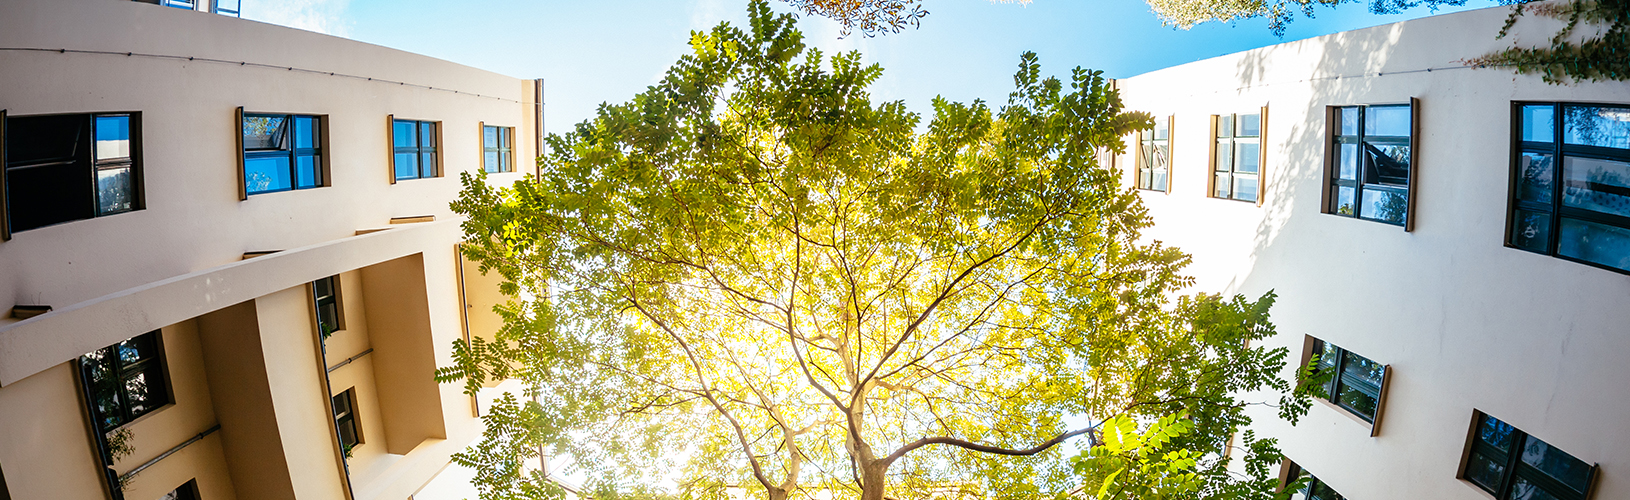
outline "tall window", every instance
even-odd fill
[[[1345,498],[1325,483],[1303,469],[1292,461],[1290,465],[1290,473],[1287,478],[1287,482],[1292,482],[1306,476],[1310,481],[1291,496],[1291,500],[1345,500]]]
[[[1318,339],[1314,339],[1313,353],[1318,356],[1317,372],[1331,374],[1330,380],[1326,383],[1325,390],[1330,402],[1366,421],[1373,423],[1378,415],[1385,376],[1386,367],[1369,359]]]
[[[438,176],[438,159],[437,155],[438,129],[436,122],[424,121],[392,120],[392,134],[394,157],[394,180],[402,180],[434,177]]]
[[[328,185],[324,159],[323,116],[277,114],[244,114],[241,122],[244,186],[246,195],[323,187]]]
[[[1462,477],[1492,494],[1499,500],[1586,500],[1596,472],[1596,468],[1496,418],[1477,412],[1474,417],[1473,442],[1468,452]]]
[[[5,206],[0,208],[7,219],[9,232],[17,232],[67,222],[127,212],[142,208],[139,151],[139,113],[83,114],[15,117],[4,118],[4,171]]]
[[[513,127],[483,126],[483,167],[485,172],[491,173],[514,172],[512,144]]]
[[[1259,198],[1261,157],[1261,115],[1256,114],[1213,115],[1215,131],[1214,170],[1211,197],[1254,202]]]
[[[162,360],[160,332],[153,331],[81,356],[79,360],[82,379],[94,422],[101,435],[170,403],[166,370]]]
[[[1512,183],[1507,244],[1513,247],[1624,272],[1630,272],[1630,107],[1555,103],[1519,103],[1514,105],[1515,119]]]
[[[332,404],[336,426],[338,433],[339,443],[346,457],[350,457],[352,448],[362,443],[362,436],[359,430],[355,412],[356,408],[355,393],[354,388],[350,388],[340,394],[332,396]]]
[[[320,335],[325,339],[333,333],[343,328],[341,321],[341,312],[339,300],[338,276],[332,276],[320,279],[312,283],[314,302],[314,309],[318,324]]]
[[[1411,181],[1413,169],[1412,155],[1413,105],[1370,105],[1341,107],[1332,109],[1333,133],[1330,144],[1329,189],[1326,208],[1327,213],[1409,227]]]

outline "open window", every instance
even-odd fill
[[[1415,189],[1417,166],[1415,159],[1418,121],[1418,101],[1413,99],[1407,104],[1341,106],[1329,108],[1328,125],[1330,132],[1327,149],[1325,213],[1403,226],[1406,231],[1413,230]]]
[[[12,233],[69,222],[129,212],[143,208],[140,156],[140,114],[132,112],[3,117],[4,146],[0,146],[0,157],[4,157],[4,172],[0,179],[5,224],[0,230],[0,238],[8,239]]]
[[[1380,421],[1384,411],[1387,387],[1391,374],[1391,366],[1382,364],[1331,343],[1312,337],[1305,337],[1303,364],[1317,360],[1315,374],[1328,377],[1323,388],[1327,397],[1316,400],[1326,403],[1369,428],[1371,437],[1378,434]]]
[[[1620,105],[1552,103],[1514,103],[1512,167],[1506,245],[1618,272],[1630,274],[1630,106]]]
[[[330,186],[325,150],[326,117],[321,116],[288,114],[244,113],[240,107],[239,111],[242,188],[239,199],[245,199],[251,195]]]

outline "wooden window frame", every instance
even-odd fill
[[[1134,160],[1134,186],[1140,190],[1160,192],[1170,194],[1172,187],[1173,174],[1172,162],[1172,149],[1175,115],[1169,115],[1164,118],[1167,138],[1157,140],[1153,130],[1136,132],[1134,141],[1135,147],[1133,152]],[[1145,162],[1149,160],[1145,157],[1146,141],[1151,146],[1156,146],[1162,141],[1166,147],[1166,151],[1163,167],[1165,171],[1165,185],[1160,189],[1154,189],[1153,184],[1153,176],[1155,167],[1151,166],[1146,169],[1150,171],[1150,183],[1145,186],[1143,174],[1145,169]],[[1151,134],[1149,139],[1142,138],[1145,132]]]
[[[1630,113],[1630,104],[1562,101],[1511,101],[1512,124],[1507,216],[1505,229],[1504,246],[1515,249],[1549,256],[1622,274],[1630,274],[1630,270],[1560,254],[1562,218],[1625,229],[1630,229],[1630,217],[1579,207],[1568,207],[1564,201],[1564,191],[1566,183],[1566,159],[1570,157],[1622,162],[1630,162],[1630,150],[1606,147],[1571,144],[1566,143],[1564,117],[1567,106],[1578,106],[1619,109]],[[1526,153],[1548,154],[1552,157],[1550,202],[1533,202],[1519,199],[1519,186],[1521,182],[1521,157]],[[1542,252],[1513,243],[1518,209],[1544,216],[1549,226]],[[1553,127],[1551,141],[1547,143],[1522,141],[1521,132],[1523,122],[1522,111],[1523,107],[1551,105]]]
[[[333,419],[342,455],[346,446],[342,429],[348,426],[342,424],[342,419],[348,419],[349,426],[355,441],[351,446],[352,450],[366,442],[363,433],[363,429],[358,415],[357,400],[355,394],[355,387],[351,387],[331,397],[331,406],[334,410]],[[333,405],[333,401],[343,397],[346,402],[347,411],[342,413],[337,410],[337,405]]]
[[[145,210],[144,165],[142,144],[142,113],[138,111],[109,111],[105,112],[70,113],[54,113],[22,116],[16,118],[49,117],[83,117],[87,147],[84,160],[90,172],[91,206],[87,217],[77,218],[23,230],[23,231]],[[100,160],[96,158],[96,122],[99,117],[127,116],[129,128],[129,148],[127,160]],[[116,168],[128,168],[130,172],[130,209],[102,213],[98,198],[100,194],[97,175],[99,171]],[[11,221],[11,209],[9,167],[9,158],[6,146],[10,116],[6,110],[0,110],[0,241],[8,241],[13,237],[14,227]],[[115,165],[110,168],[103,165]]]
[[[1528,439],[1534,439],[1582,463],[1586,462],[1561,449],[1539,439],[1509,423],[1474,408],[1462,457],[1457,470],[1456,478],[1462,480],[1478,490],[1489,494],[1498,500],[1506,500],[1512,496],[1516,478],[1522,477],[1545,493],[1561,500],[1588,500],[1592,497],[1600,476],[1600,464],[1590,462],[1590,469],[1585,480],[1585,489],[1582,493],[1570,488],[1566,484],[1522,460],[1522,456]],[[1468,477],[1468,468],[1474,453],[1481,455],[1492,462],[1496,459],[1503,460],[1499,483],[1492,491],[1486,486]],[[1502,451],[1480,439],[1478,433],[1484,418],[1499,421],[1512,429],[1509,451]]]
[[[261,195],[332,187],[333,178],[331,166],[332,146],[329,117],[325,114],[273,112],[246,112],[243,107],[237,107],[236,112],[236,123],[237,173],[239,188],[239,201],[245,201],[252,195]],[[274,154],[247,150],[244,140],[244,129],[245,119],[251,116],[282,116],[288,121],[291,135],[296,118],[312,118],[318,129],[314,138],[317,142],[314,148],[296,148],[291,137],[288,150],[290,174],[290,187],[286,189],[250,192],[247,186],[247,161],[253,157],[270,157]],[[299,187],[296,172],[298,168],[298,159],[303,156],[315,157],[314,167],[319,181],[314,185],[307,187]],[[303,154],[301,150],[311,150]]]
[[[1266,107],[1263,107],[1258,115],[1258,134],[1254,136],[1239,136],[1237,131],[1238,127],[1238,117],[1252,115],[1248,113],[1236,113],[1224,115],[1210,115],[1208,154],[1206,173],[1207,181],[1206,196],[1209,198],[1250,203],[1261,206],[1264,198],[1266,155]],[[1255,174],[1238,173],[1238,156],[1235,152],[1240,139],[1257,140],[1258,164]],[[1233,197],[1232,181],[1235,175],[1254,175],[1257,179],[1257,192],[1255,198],[1250,200]],[[1225,140],[1229,143],[1230,164],[1228,172],[1217,170],[1217,146]],[[1228,175],[1231,183],[1228,197],[1217,196],[1217,176],[1224,173]],[[1220,137],[1218,123],[1225,117],[1230,121],[1231,136]]]
[[[392,113],[390,121],[389,144],[390,154],[388,163],[393,184],[399,181],[438,178],[443,177],[443,166],[445,151],[442,145],[444,134],[442,121],[397,118]],[[415,145],[410,147],[396,147],[395,142],[395,126],[399,123],[413,123],[417,140]],[[417,175],[413,177],[398,177],[396,173],[396,155],[410,153],[414,155],[415,163],[418,167]],[[435,134],[432,143],[427,146],[423,137],[423,128],[424,124],[430,124]],[[430,171],[427,175],[422,156],[427,152],[434,155],[434,164],[427,167]]]
[[[334,275],[311,282],[309,288],[314,317],[315,327],[321,337],[325,339],[334,333],[346,330],[343,300],[340,275]],[[332,303],[334,307],[334,330],[323,331],[322,308],[326,303]],[[326,280],[330,281],[330,294],[320,296],[318,284]]]
[[[514,153],[514,135],[515,127],[506,126],[490,125],[480,122],[478,127],[481,146],[481,157],[479,161],[483,171],[487,173],[511,173],[517,171]],[[499,131],[500,146],[492,148],[486,147],[485,134],[488,127]],[[499,156],[499,171],[488,170],[485,160],[488,152],[496,152]]]
[[[1325,165],[1321,188],[1321,212],[1342,217],[1400,226],[1407,232],[1413,232],[1416,222],[1419,179],[1421,120],[1421,104],[1418,98],[1411,97],[1406,103],[1381,103],[1326,106]],[[1409,151],[1408,178],[1402,187],[1406,205],[1401,223],[1362,217],[1363,191],[1368,184],[1389,191],[1397,191],[1397,186],[1366,182],[1363,158],[1358,159],[1352,187],[1354,191],[1352,214],[1341,214],[1335,206],[1338,183],[1343,180],[1338,179],[1339,145],[1349,137],[1354,137],[1362,147],[1365,138],[1364,129],[1367,112],[1371,107],[1390,107],[1405,106],[1409,108],[1410,122],[1407,143]],[[1357,135],[1345,136],[1340,133],[1340,113],[1343,108],[1358,108]]]
[[[1314,400],[1332,408],[1363,426],[1368,430],[1370,438],[1379,436],[1387,402],[1393,370],[1391,364],[1382,364],[1382,374],[1376,396],[1376,408],[1373,415],[1367,417],[1348,407],[1337,402],[1337,392],[1341,386],[1346,353],[1374,362],[1373,360],[1332,343],[1310,336],[1304,335],[1304,343],[1300,366],[1307,366],[1320,351],[1319,346],[1324,343],[1336,349],[1341,356],[1334,364],[1333,370],[1335,374],[1325,387],[1327,394],[1324,398],[1315,397]]]
[[[1282,462],[1280,476],[1279,489],[1282,491],[1301,479],[1304,475],[1310,480],[1305,486],[1292,494],[1300,493],[1305,498],[1309,498],[1312,489],[1322,484],[1331,493],[1340,498],[1346,498],[1316,476],[1307,471],[1298,464],[1287,458]]]

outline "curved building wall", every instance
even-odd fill
[[[0,105],[15,133],[20,118],[56,114],[139,113],[139,188],[146,205],[139,210],[17,231],[0,244],[0,470],[5,472],[0,498],[156,498],[191,480],[204,498],[407,498],[436,474],[481,431],[472,398],[430,379],[434,368],[451,363],[450,345],[470,335],[465,311],[480,313],[502,298],[484,289],[468,301],[462,289],[469,281],[491,287],[492,278],[464,275],[455,246],[462,235],[447,204],[457,197],[460,173],[483,171],[482,125],[512,127],[515,172],[491,174],[487,182],[504,185],[531,171],[538,110],[533,82],[360,42],[224,16],[121,0],[56,0],[0,3]],[[325,116],[327,187],[241,196],[238,108],[248,112]],[[98,437],[79,357],[151,331],[160,331],[157,362],[164,366],[163,405]],[[391,118],[439,122],[440,176],[392,182]],[[133,451],[113,458],[110,469],[129,481],[122,488],[105,486],[103,441],[115,430],[128,430]],[[338,285],[339,327],[324,337],[318,281],[334,275]],[[341,396],[348,397],[358,438],[347,454],[341,435]],[[25,319],[11,315],[15,306],[46,305],[52,311]]]
[[[1548,101],[1630,104],[1630,83],[1557,85],[1501,69],[1470,69],[1461,61],[1517,43],[1542,46],[1561,24],[1531,16],[1523,19],[1507,40],[1494,40],[1509,11],[1493,8],[1415,20],[1272,46],[1155,71],[1117,82],[1128,107],[1171,119],[1169,192],[1143,191],[1143,199],[1158,224],[1148,235],[1193,254],[1197,290],[1259,296],[1273,290],[1279,298],[1273,314],[1279,334],[1269,345],[1289,348],[1293,361],[1313,336],[1390,367],[1380,411],[1373,426],[1331,404],[1318,404],[1297,427],[1286,426],[1265,409],[1257,418],[1266,435],[1278,437],[1287,457],[1349,499],[1484,499],[1488,494],[1461,476],[1475,410],[1493,416],[1600,469],[1590,498],[1630,498],[1630,435],[1622,425],[1630,410],[1630,364],[1623,361],[1630,348],[1630,275],[1505,246],[1513,154],[1513,101]],[[1418,98],[1412,228],[1322,213],[1327,163],[1327,106],[1409,103]],[[1260,114],[1264,110],[1261,204],[1211,197],[1215,142],[1211,115]],[[1135,183],[1135,152],[1115,158]]]

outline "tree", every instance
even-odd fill
[[[1334,8],[1345,3],[1355,3],[1360,0],[1146,0],[1163,24],[1186,30],[1198,24],[1211,21],[1224,22],[1255,18],[1267,18],[1269,30],[1276,36],[1283,36],[1289,23],[1295,19],[1298,12],[1311,19],[1319,6]],[[1453,6],[1464,5],[1467,0],[1367,0],[1370,12],[1374,14],[1391,14],[1422,5],[1432,9],[1442,6]]]
[[[749,5],[749,30],[723,25],[691,37],[693,53],[680,59],[659,84],[550,140],[540,177],[497,189],[468,174],[454,209],[465,216],[467,254],[504,278],[503,290],[517,299],[497,309],[506,323],[493,339],[454,343],[455,364],[438,370],[438,381],[463,383],[471,395],[492,378],[519,378],[533,402],[507,396],[485,415],[486,436],[454,460],[477,471],[483,499],[544,498],[560,493],[542,474],[519,466],[540,453],[566,457],[589,476],[589,489],[605,497],[654,494],[633,486],[668,481],[686,498],[719,498],[743,490],[775,500],[828,493],[871,500],[963,496],[1011,498],[1098,492],[1103,498],[1268,498],[1276,494],[1268,466],[1280,460],[1272,442],[1243,431],[1244,450],[1225,455],[1230,438],[1250,424],[1243,395],[1265,390],[1292,420],[1307,410],[1308,398],[1282,377],[1288,352],[1259,346],[1274,331],[1267,317],[1273,294],[1255,300],[1178,293],[1194,282],[1180,273],[1189,256],[1139,235],[1151,222],[1137,195],[1097,160],[1104,151],[1124,152],[1121,136],[1154,125],[1149,114],[1124,111],[1117,92],[1098,72],[1075,69],[1067,82],[1043,77],[1035,54],[1022,56],[1013,94],[1001,109],[936,99],[927,127],[900,102],[873,103],[866,89],[883,71],[853,52],[829,57],[804,45],[792,15],[773,15],[764,0]],[[1226,470],[1231,456],[1245,461],[1244,475]]]
[[[922,7],[922,0],[784,0],[806,14],[827,17],[841,24],[842,34],[846,36],[857,30],[869,37],[881,34],[898,33],[909,27],[915,28],[920,26],[921,20],[930,13]],[[990,0],[1005,3],[1028,3],[1030,0]]]
[[[1630,0],[1571,0],[1566,2],[1538,3],[1531,1],[1517,2],[1497,38],[1504,38],[1519,19],[1528,12],[1566,21],[1566,25],[1554,35],[1546,47],[1513,47],[1471,59],[1467,63],[1484,67],[1510,68],[1521,74],[1542,74],[1545,82],[1561,85],[1571,81],[1630,80]],[[1595,33],[1571,40],[1581,21],[1594,28]]]

